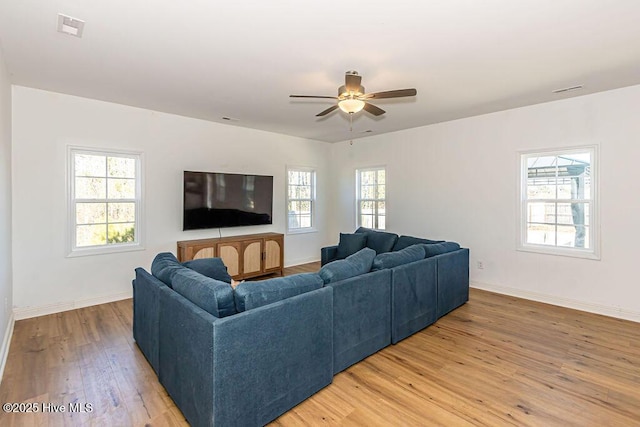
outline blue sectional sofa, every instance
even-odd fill
[[[418,239],[361,229],[356,234],[366,234],[364,247],[359,248],[363,237],[356,237],[358,249],[341,247],[340,259],[335,259],[339,247],[322,248],[323,265],[318,273],[309,273],[240,284],[234,291],[229,284],[230,279],[221,261],[215,258],[182,264],[170,253],[160,253],[152,263],[151,274],[139,267],[133,282],[134,298],[133,337],[165,388],[190,424],[197,426],[263,426],[332,382],[332,376],[389,345],[397,342],[424,328],[468,300],[468,250],[450,242],[427,243]]]

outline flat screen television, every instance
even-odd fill
[[[184,171],[183,212],[183,230],[188,230],[270,224],[272,224],[273,184],[273,176],[251,175],[225,173]]]

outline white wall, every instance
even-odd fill
[[[333,177],[337,192],[333,232],[354,230],[354,169],[363,166],[386,165],[388,184],[388,229],[395,232],[456,241],[471,249],[471,285],[524,297],[640,321],[640,292],[635,265],[640,256],[638,216],[640,205],[637,189],[640,181],[640,121],[638,117],[640,85],[628,88],[506,111],[383,135],[356,140],[352,147],[346,142],[332,146],[332,158],[336,168]],[[518,151],[596,144],[600,148],[601,244],[601,260],[589,260],[516,251],[516,243],[519,170]],[[478,259],[484,262],[484,270],[476,269]]]
[[[13,265],[14,297],[17,318],[129,296],[135,267],[142,266],[148,269],[153,258],[160,251],[175,251],[177,240],[218,237],[218,230],[182,232],[182,170],[196,170],[262,174],[274,176],[274,225],[222,229],[222,236],[285,230],[285,168],[287,164],[316,167],[318,172],[318,205],[326,207],[317,213],[319,233],[285,236],[285,265],[291,265],[319,259],[320,246],[325,245],[328,162],[330,146],[325,143],[226,125],[77,97],[16,86],[13,91]],[[145,251],[67,258],[65,241],[67,231],[66,178],[66,145],[137,150],[144,152],[145,184]]]
[[[11,90],[8,73],[5,67],[2,48],[0,45],[0,379],[1,377],[13,325],[12,312],[13,299],[12,276],[12,263],[11,240],[12,231],[11,202]]]

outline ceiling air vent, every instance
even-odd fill
[[[62,14],[58,14],[58,21],[57,30],[62,33],[74,36],[79,38],[82,37],[82,34],[85,22],[81,20]]]
[[[583,85],[577,85],[575,86],[569,87],[553,90],[552,93],[560,93],[572,91],[582,89],[583,87]]]

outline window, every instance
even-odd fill
[[[307,168],[287,168],[287,222],[288,232],[298,232],[313,231],[315,227],[314,210],[315,212],[315,170]]]
[[[141,249],[141,233],[140,228],[141,208],[141,154],[137,153],[102,151],[77,148],[69,148],[69,191],[70,255],[81,255],[137,249]]]
[[[598,258],[597,243],[597,219],[596,151],[595,147],[521,154],[521,220],[519,249],[589,258]]]
[[[357,226],[381,230],[384,230],[386,226],[386,205],[385,201],[386,173],[385,168],[372,168],[368,169],[361,169],[356,171],[357,191]]]

